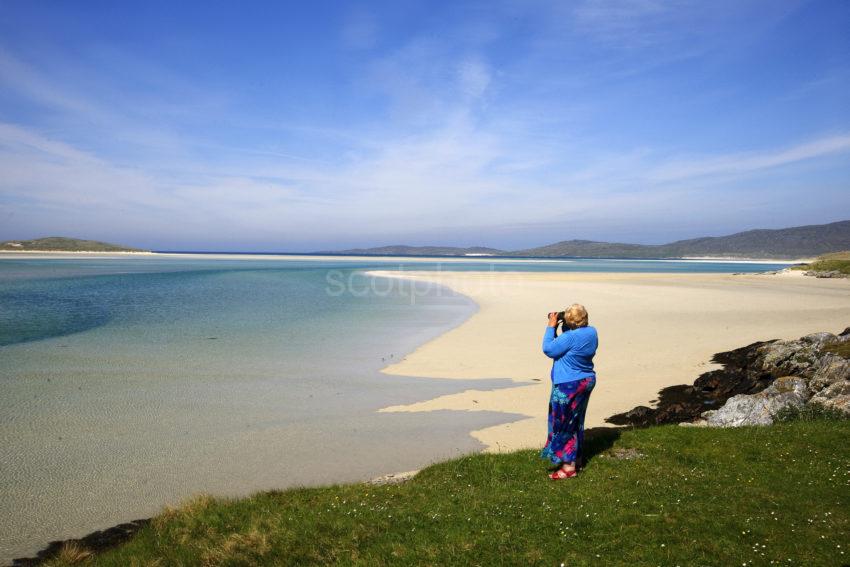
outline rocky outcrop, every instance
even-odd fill
[[[815,333],[790,342],[777,340],[756,343],[731,351],[718,353],[711,360],[724,366],[720,369],[704,373],[691,386],[683,385],[662,389],[656,408],[639,406],[627,412],[613,416],[606,421],[620,425],[648,426],[656,424],[694,422],[701,425],[718,426],[756,425],[772,423],[774,415],[783,409],[793,407],[800,408],[810,404],[816,404],[850,414],[850,360],[847,353],[850,348],[850,327],[838,335],[827,333]]]
[[[772,423],[776,414],[789,408],[801,409],[808,404],[815,404],[850,414],[850,360],[839,354],[843,349],[837,347],[850,343],[850,327],[838,336],[825,332],[808,335],[795,341],[776,341],[760,347],[760,364],[762,371],[772,376],[783,375],[777,378],[764,391],[750,395],[740,395],[730,398],[721,408],[704,412],[701,417],[709,426],[767,425]]]
[[[818,367],[809,382],[811,389],[815,392],[819,392],[832,385],[837,382],[846,381],[850,373],[850,360],[839,355],[828,353],[821,358]]]
[[[758,342],[730,351],[716,354],[711,361],[723,365],[721,369],[704,373],[691,385],[676,385],[660,390],[656,407],[639,406],[627,412],[610,417],[606,421],[619,425],[648,426],[669,423],[688,422],[698,418],[707,409],[719,408],[731,397],[741,394],[752,394],[762,391],[776,378],[763,370],[760,360],[762,348],[771,342]]]
[[[818,278],[850,278],[850,274],[847,274],[837,270],[822,271],[808,270],[803,274],[807,276],[812,276]]]
[[[836,381],[811,398],[810,403],[817,404],[829,409],[841,411],[850,415],[850,380],[845,379],[841,381]]]
[[[724,427],[746,425],[770,425],[773,421],[773,416],[780,411],[789,407],[802,408],[810,397],[807,385],[803,379],[792,376],[777,378],[771,385],[761,392],[750,395],[742,394],[731,397],[720,409],[703,412],[702,417],[707,425]]]

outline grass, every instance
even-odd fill
[[[813,421],[826,420],[832,420],[837,421],[850,419],[850,415],[839,410],[811,402],[802,407],[788,406],[772,416],[775,422]]]
[[[843,251],[819,256],[816,260],[809,264],[802,264],[798,266],[794,266],[793,269],[798,270],[809,270],[821,272],[832,271],[836,271],[850,275],[850,251]]]
[[[666,426],[601,434],[588,442],[589,465],[577,479],[551,482],[534,450],[500,455],[473,455],[431,466],[406,483],[380,486],[361,484],[268,492],[237,500],[199,496],[174,509],[168,509],[126,544],[98,555],[56,559],[50,565],[137,566],[345,564],[349,565],[828,565],[850,564],[850,453],[846,450],[850,421],[818,416],[761,427],[715,429]]]

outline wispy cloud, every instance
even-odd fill
[[[606,41],[615,41],[622,45],[631,47],[638,46],[645,46],[658,41],[663,37],[672,37],[675,32],[668,27],[674,17],[683,13],[683,7],[680,2],[667,2],[659,0],[617,0],[603,1],[587,0],[572,4],[572,13],[578,27]]]
[[[53,82],[31,66],[26,64],[5,50],[0,47],[0,82],[4,87],[18,92],[30,99],[58,110],[76,113],[84,113],[88,115],[102,115],[98,108],[84,97],[69,93],[67,88],[57,88]]]
[[[461,61],[458,66],[459,84],[459,90],[466,96],[472,99],[476,99],[480,97],[484,94],[491,82],[492,77],[490,69],[480,58],[474,57],[470,57]]]
[[[836,135],[803,143],[787,148],[758,153],[720,155],[687,160],[676,158],[653,169],[649,174],[650,179],[658,181],[669,181],[689,179],[698,177],[724,175],[737,175],[784,166],[798,162],[836,154],[850,153],[850,134]]]
[[[109,76],[51,52],[52,67],[63,68],[64,79],[44,69],[45,65],[23,60],[0,47],[0,85],[27,103],[38,105],[40,111],[32,121],[40,128],[68,138],[88,138],[101,148],[141,157],[147,153],[159,157],[176,154],[186,147],[186,135],[181,133],[181,120],[195,122],[221,103],[221,95],[201,96],[196,89],[190,89],[184,81],[150,63],[109,50],[108,58],[130,76],[135,72],[153,85],[151,89],[156,95],[123,89]],[[105,136],[112,143],[102,144]]]

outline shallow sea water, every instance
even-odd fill
[[[411,379],[380,374],[379,369],[467,318],[477,308],[470,300],[437,287],[418,288],[415,294],[391,280],[374,280],[359,273],[366,268],[403,269],[576,271],[739,271],[774,269],[763,265],[586,261],[555,263],[487,263],[402,264],[396,259],[369,261],[171,258],[86,259],[0,259],[0,545],[0,561],[34,553],[51,540],[75,537],[125,521],[146,517],[199,491],[232,497],[266,489],[364,479],[386,473],[409,470],[480,448],[468,431],[511,420],[513,416],[483,412],[375,413],[381,407],[427,399],[473,387],[472,383],[454,380]],[[509,387],[508,380],[475,381],[475,388]]]

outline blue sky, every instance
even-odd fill
[[[0,240],[62,234],[161,249],[304,251],[388,244],[485,245],[513,249],[575,238],[651,243],[743,230],[823,223],[850,217],[850,1],[664,1],[308,2],[62,2],[0,0]]]

